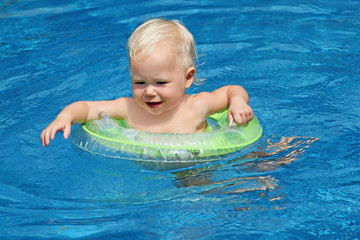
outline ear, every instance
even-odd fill
[[[192,85],[194,78],[194,74],[195,76],[196,71],[195,67],[192,67],[188,68],[185,75],[186,81],[186,88],[188,88]]]

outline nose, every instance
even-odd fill
[[[145,95],[148,96],[155,96],[156,94],[156,89],[155,91],[154,85],[153,87],[150,83],[146,88],[145,91]]]

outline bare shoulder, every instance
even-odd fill
[[[110,101],[113,102],[115,104],[132,104],[134,101],[134,99],[130,97],[123,97]]]
[[[212,95],[210,92],[201,92],[195,95],[189,95],[190,103],[193,104],[204,104],[211,99]]]
[[[208,92],[201,92],[195,95],[189,95],[188,98],[187,103],[188,109],[190,109],[200,115],[207,116],[209,111],[209,104],[212,100],[212,94]]]
[[[201,92],[196,95],[192,97],[192,102],[193,106],[195,106],[199,109],[206,111],[207,116],[224,109],[228,106],[227,96],[226,91],[223,90],[225,89],[218,89],[212,92]]]
[[[201,92],[196,95],[193,96],[193,104],[198,104],[203,106],[207,106],[212,105],[222,100],[223,96],[224,95],[226,96],[226,94],[221,94],[218,90],[216,90],[212,92]]]
[[[116,118],[123,119],[127,119],[131,108],[133,107],[134,103],[134,99],[129,97],[122,97],[114,100],[108,101],[104,104],[104,112],[105,112],[110,116]]]
[[[203,108],[205,103],[206,103],[209,94],[206,92],[202,92],[195,95],[188,95],[187,102],[187,104],[193,108]]]

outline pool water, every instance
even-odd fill
[[[360,1],[302,1],[296,0],[250,1],[2,1],[0,5],[0,198],[0,239],[360,239],[360,110],[359,106],[360,46]],[[249,92],[251,105],[264,128],[263,136],[255,143],[222,159],[205,163],[168,165],[160,163],[148,163],[96,156],[80,150],[59,134],[48,148],[43,148],[39,138],[41,130],[54,119],[62,108],[74,101],[112,99],[122,96],[131,96],[128,62],[125,47],[127,39],[136,26],[146,20],[155,17],[181,20],[195,36],[200,56],[199,77],[206,78],[206,83],[200,86],[192,86],[188,93],[213,90],[228,84],[240,84]]]

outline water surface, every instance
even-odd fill
[[[360,30],[359,1],[215,1],[136,1],[131,3],[122,1],[3,1],[0,5],[0,121],[0,235],[2,239],[246,239],[359,239],[360,154],[359,93],[360,52],[359,41]],[[207,79],[205,84],[192,87],[188,92],[211,91],[227,84],[240,84],[249,92],[251,106],[263,125],[264,135],[259,141],[238,152],[218,161],[194,165],[164,166],[96,156],[80,151],[58,134],[50,146],[44,149],[39,140],[40,131],[69,103],[80,100],[114,99],[121,96],[131,96],[131,90],[126,49],[126,42],[131,32],[142,22],[153,17],[181,20],[195,36],[200,56],[199,76]]]

